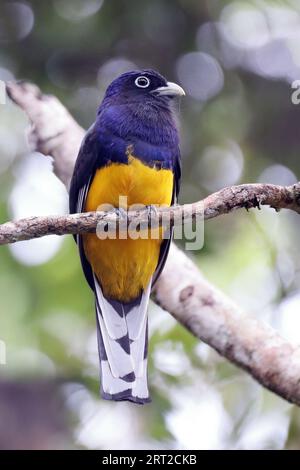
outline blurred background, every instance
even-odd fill
[[[296,0],[276,1],[122,0],[118,1],[96,0],[2,1],[0,5],[0,80],[25,79],[38,84],[44,92],[57,95],[84,128],[91,124],[106,87],[119,73],[139,67],[154,68],[183,87],[187,94],[181,105],[183,176],[181,202],[194,202],[225,186],[248,182],[265,182],[287,185],[299,181],[300,107],[291,102],[292,82],[300,78],[300,2]],[[149,378],[153,402],[145,407],[100,401],[93,299],[82,274],[74,242],[71,237],[51,237],[0,248],[0,339],[6,343],[6,365],[0,363],[0,448],[174,449],[300,449],[300,411],[262,388],[245,373],[218,356],[212,349],[195,339],[174,321],[171,316],[152,303],[150,311],[150,355]],[[270,323],[287,339],[300,343],[300,217],[285,210],[279,213],[265,208],[260,211],[241,211],[205,223],[205,248],[190,254],[210,281],[221,288],[248,313]],[[68,200],[64,186],[51,174],[51,159],[28,151],[25,132],[29,122],[23,112],[9,102],[0,106],[0,222],[31,215],[62,214],[67,211]]]

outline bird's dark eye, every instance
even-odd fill
[[[150,80],[145,76],[138,76],[135,81],[135,85],[140,88],[147,88],[150,84]]]

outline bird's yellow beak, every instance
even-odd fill
[[[153,90],[153,93],[160,95],[173,96],[184,96],[185,94],[185,92],[182,87],[181,88],[178,84],[171,82],[167,82],[167,85],[165,86],[160,87]]]

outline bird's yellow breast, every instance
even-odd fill
[[[105,296],[124,302],[128,302],[138,297],[142,290],[146,288],[157,266],[162,238],[132,239],[128,237],[124,239],[109,239],[101,240],[94,234],[84,234],[83,239],[85,254],[100,282]],[[113,163],[98,170],[95,175],[90,187],[85,206],[85,211],[95,211],[103,204],[109,204],[115,207],[129,207],[134,204],[153,205],[171,205],[173,189],[173,174],[171,170],[165,169],[159,169],[145,165],[137,158],[129,156],[128,164]]]

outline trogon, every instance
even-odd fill
[[[176,202],[180,184],[181,169],[177,118],[173,99],[184,94],[183,88],[169,81],[152,69],[125,73],[114,80],[108,87],[98,110],[95,122],[85,135],[75,166],[70,188],[70,213],[95,211],[105,204],[123,211],[137,204],[152,208],[162,205],[171,205]],[[170,244],[170,238],[164,238],[160,230],[158,236],[134,238],[119,235],[114,238],[99,237],[94,232],[76,236],[83,270],[86,278],[95,296],[98,345],[101,374],[101,395],[109,400],[126,400],[141,404],[150,401],[147,380],[147,360],[148,332],[147,309],[151,290],[165,263]]]

